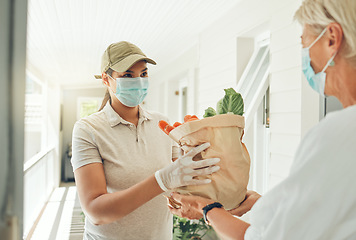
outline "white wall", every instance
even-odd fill
[[[173,89],[179,90],[177,83],[181,81],[188,81],[188,106],[187,110],[188,114],[194,114],[197,108],[195,98],[198,94],[195,84],[197,77],[197,71],[196,67],[198,62],[198,50],[197,46],[194,46],[182,52],[182,55],[172,58],[172,61],[168,63],[160,63],[156,66],[149,66],[150,72],[150,85],[149,92],[145,101],[145,108],[152,110],[162,112],[171,118],[172,123],[178,114],[178,109],[177,113],[170,116],[168,113],[179,106],[170,106],[166,98],[166,93],[175,98]]]
[[[202,117],[205,109],[210,106],[215,107],[217,102],[224,95],[223,88],[236,87],[238,79],[241,75],[241,70],[247,62],[239,60],[240,54],[247,56],[252,53],[243,47],[241,40],[250,34],[257,36],[267,30],[270,31],[271,45],[270,104],[270,169],[269,188],[273,187],[287,176],[294,155],[298,145],[307,130],[319,121],[319,100],[317,94],[314,94],[307,84],[301,73],[301,48],[300,43],[301,27],[293,19],[294,13],[301,4],[301,0],[250,0],[242,2],[201,33],[196,47],[197,51],[190,50],[190,54],[183,54],[154,73],[154,81],[158,82],[167,81],[184,72],[193,72],[189,76],[189,84],[195,87],[194,92],[189,101],[195,106],[190,108],[190,112]],[[150,89],[149,108],[158,109],[159,102],[165,99],[159,87]],[[244,43],[251,48],[251,42]],[[247,133],[249,139],[252,135]]]

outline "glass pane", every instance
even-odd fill
[[[24,143],[25,147],[24,152],[24,163],[30,159],[42,150],[42,143],[44,140],[44,128],[45,124],[44,111],[44,102],[43,88],[38,80],[34,80],[31,76],[27,75],[26,78],[26,84],[25,109],[25,122]]]

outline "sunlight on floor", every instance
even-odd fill
[[[31,240],[56,240],[75,240],[83,238],[84,224],[83,218],[81,214],[81,210],[75,186],[66,186],[55,189],[41,217],[31,238]]]
[[[56,218],[53,216],[56,216],[60,205],[60,202],[49,202],[47,205],[45,210],[33,234],[31,239],[36,240],[46,240],[50,239],[50,237],[54,223]]]

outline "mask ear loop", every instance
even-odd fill
[[[116,80],[111,76],[108,74],[107,74],[110,78],[116,82],[117,85],[117,80]],[[116,94],[117,88],[115,92],[111,89],[111,88],[110,86],[109,88],[113,94]]]
[[[326,72],[324,71],[330,66],[334,66],[335,64],[334,59],[337,53],[337,51],[329,60],[326,65],[323,69],[322,72]]]
[[[328,61],[327,63],[321,72],[325,72],[326,69],[330,66],[334,66],[335,64],[335,62],[333,61],[337,53],[337,51]],[[313,42],[309,47],[306,47],[309,49],[324,35],[327,30],[327,27],[326,27]]]
[[[323,35],[324,35],[327,30],[327,28],[325,28],[320,34],[313,42],[309,47],[306,48],[310,49]]]

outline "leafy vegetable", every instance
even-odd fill
[[[205,110],[205,113],[203,117],[205,118],[208,117],[215,116],[217,114],[215,110],[216,109],[214,109],[211,107],[209,107],[209,108]]]
[[[205,110],[205,113],[204,118],[214,116],[217,114],[229,114],[243,115],[244,111],[244,104],[243,99],[240,93],[238,93],[232,88],[228,88],[230,89],[224,89],[225,93],[225,94],[224,98],[220,100],[217,104],[217,113],[216,113],[214,109],[210,107],[209,108]]]
[[[218,101],[217,106],[217,114],[224,114],[223,111],[223,99],[222,99]]]
[[[223,113],[227,113],[231,112],[237,115],[243,115],[244,111],[244,105],[243,100],[241,94],[236,92],[233,88],[228,88],[230,89],[225,89],[225,97],[223,98],[222,111]]]

